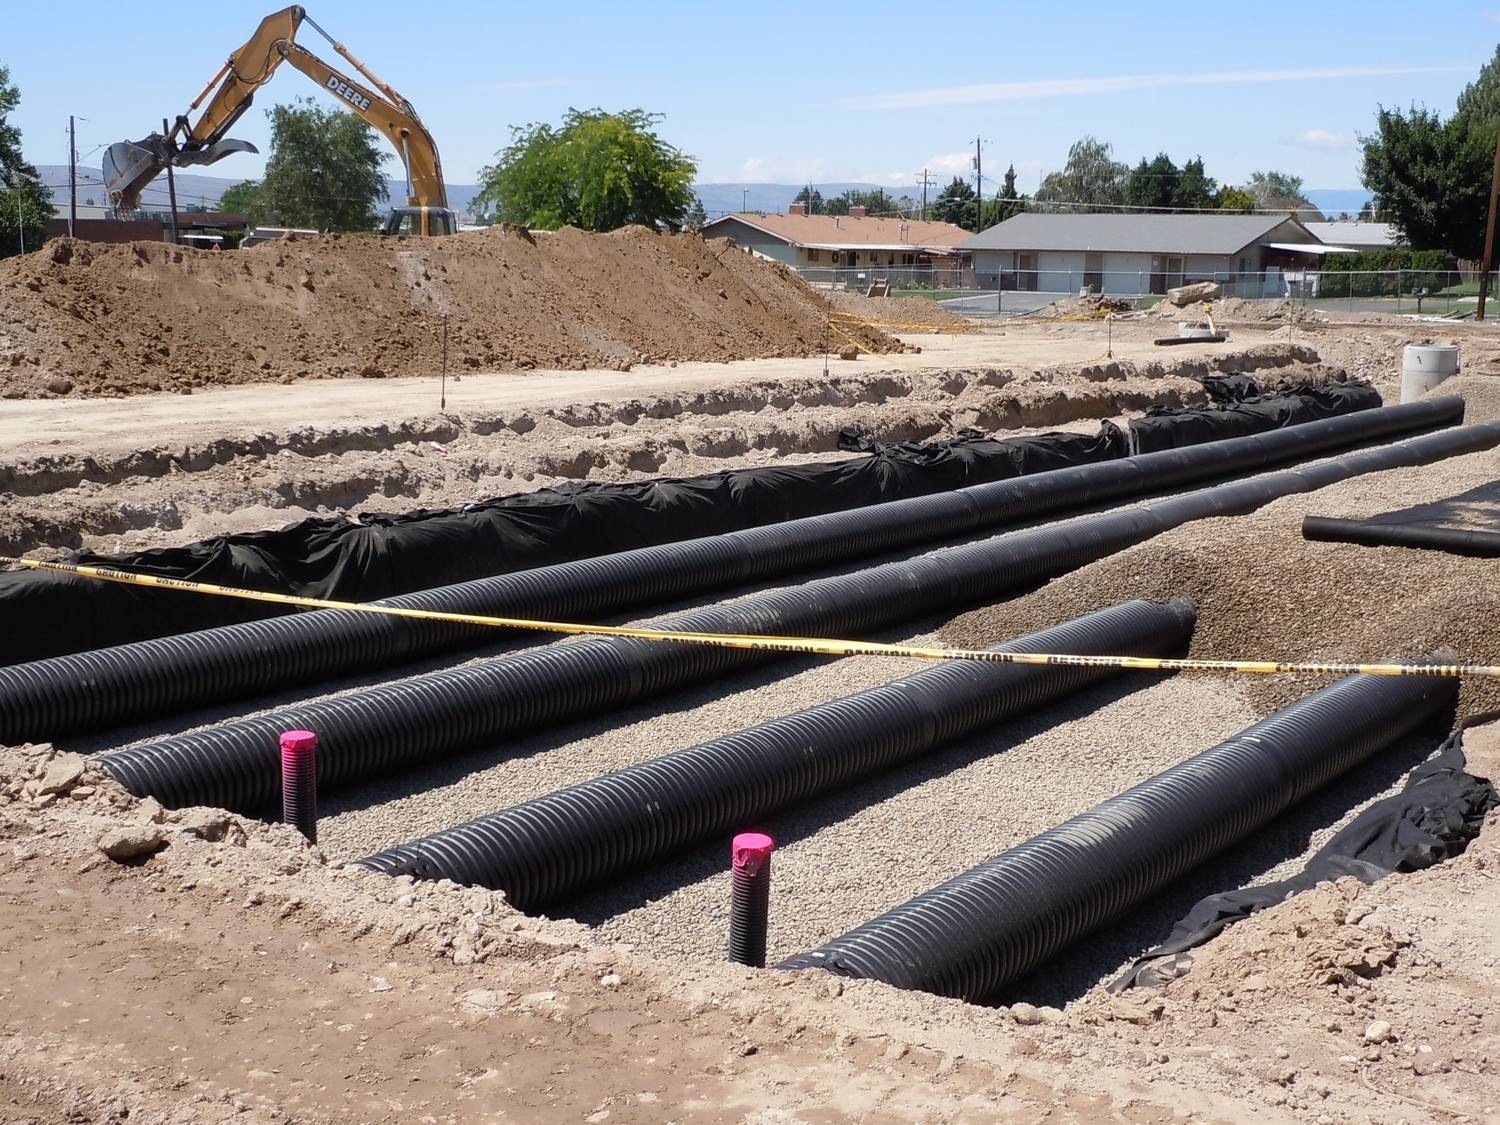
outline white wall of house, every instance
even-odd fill
[[[973,255],[980,286],[993,287],[997,273],[1013,274],[1021,270],[1023,261],[1028,258],[1035,273],[1035,289],[1042,292],[1075,293],[1088,281],[1094,282],[1090,267],[1102,270],[1102,292],[1117,295],[1135,295],[1153,292],[1153,274],[1166,274],[1165,283],[1171,286],[1199,280],[1233,281],[1238,273],[1257,273],[1262,269],[1263,247],[1251,244],[1236,255],[1181,255],[1110,251],[1100,252],[1096,259],[1082,251],[1016,251],[976,250]],[[1015,276],[1018,288],[1024,275],[1030,289],[1031,274]],[[1161,290],[1163,279],[1158,278],[1155,289]],[[1167,270],[1181,261],[1180,269]]]

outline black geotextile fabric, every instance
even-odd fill
[[[1461,731],[1451,736],[1435,756],[1412,769],[1402,791],[1372,804],[1329,840],[1298,874],[1286,880],[1209,896],[1196,904],[1162,944],[1140,956],[1108,987],[1117,992],[1136,986],[1160,987],[1189,971],[1193,958],[1190,950],[1207,942],[1229,925],[1321,883],[1352,875],[1370,884],[1393,872],[1415,872],[1461,854],[1480,832],[1486,814],[1500,803],[1500,797],[1491,781],[1466,773]]]
[[[1242,373],[1207,375],[1201,381],[1211,403],[1230,403],[1260,398],[1262,394],[1261,386],[1250,376]]]
[[[1381,406],[1383,401],[1375,387],[1360,382],[1298,387],[1272,397],[1216,400],[1205,408],[1152,408],[1145,416],[1131,421],[1129,436],[1131,455],[1140,454],[1210,441],[1238,437]],[[1238,384],[1222,385],[1209,395],[1220,393],[1230,396],[1245,388]]]
[[[1150,432],[1139,453],[1257,432],[1380,404],[1372,390],[1372,402],[1355,396],[1309,404],[1269,398],[1235,406],[1244,417],[1217,406],[1162,413],[1133,423],[1130,436],[1108,421],[1095,434],[1057,433],[998,439],[967,429],[952,441],[925,443],[873,442],[850,430],[841,435],[840,447],[864,455],[840,461],[723,471],[702,476],[627,483],[574,482],[449,509],[308,519],[279,529],[214,537],[183,546],[112,555],[80,552],[71,561],[155,575],[315,598],[362,602],[541,566],[711,535],[1127,456],[1143,423]],[[270,604],[111,584],[51,572],[0,572],[0,666],[273,616],[290,610]]]
[[[723,471],[702,476],[627,483],[574,482],[449,509],[310,519],[275,530],[219,536],[184,546],[113,555],[80,552],[72,561],[200,582],[358,603],[483,577],[941,492],[1033,473],[1125,457],[1124,431],[1106,421],[1096,434],[1051,433],[996,441],[972,429],[953,441],[923,444],[874,442],[847,432],[840,444],[865,455],[838,461]],[[57,573],[19,570],[0,574],[0,663],[5,665],[272,616],[289,610],[269,604],[104,583]]]

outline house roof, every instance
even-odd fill
[[[1365,249],[1387,248],[1398,244],[1400,240],[1392,224],[1385,223],[1354,221],[1335,221],[1323,223],[1309,223],[1303,224],[1320,240],[1344,246]]]
[[[1122,214],[1071,214],[1023,212],[968,239],[961,247],[967,250],[1024,250],[1109,251],[1221,255],[1233,253],[1263,239],[1284,225],[1304,230],[1300,224],[1284,215]]]
[[[711,234],[717,225],[734,219],[790,244],[811,249],[839,249],[850,248],[898,251],[926,250],[953,253],[970,233],[951,223],[892,218],[744,213],[724,215],[704,225],[704,231]]]

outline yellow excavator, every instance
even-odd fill
[[[256,89],[267,83],[281,62],[289,62],[388,138],[405,164],[408,191],[407,206],[393,208],[383,222],[382,233],[392,235],[444,235],[458,232],[458,214],[449,209],[436,144],[409,101],[367,69],[349,50],[319,27],[300,5],[292,5],[265,18],[249,41],[233,53],[188,107],[191,114],[208,99],[207,105],[195,123],[180,114],[164,134],[152,133],[143,140],[113,144],[103,156],[103,174],[110,199],[120,214],[136,211],[142,190],[170,165],[180,167],[211,164],[233,153],[258,151],[250,142],[227,138],[226,133],[250,106]],[[370,85],[364,85],[330,66],[294,40],[303,22],[311,25]]]

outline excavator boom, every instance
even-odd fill
[[[189,106],[190,114],[208,99],[196,123],[181,115],[161,133],[152,133],[140,141],[123,141],[108,148],[103,159],[106,190],[118,211],[136,210],[142,190],[170,165],[180,167],[212,164],[235,152],[258,151],[250,143],[226,137],[228,131],[250,106],[255,92],[270,79],[281,62],[288,61],[383,134],[397,150],[406,169],[409,188],[406,208],[399,208],[385,223],[387,233],[409,226],[412,234],[454,233],[457,229],[457,215],[448,209],[436,144],[409,102],[312,21],[298,4],[268,15],[247,42],[233,53]],[[310,24],[370,83],[369,87],[335,69],[294,40],[303,22]]]

